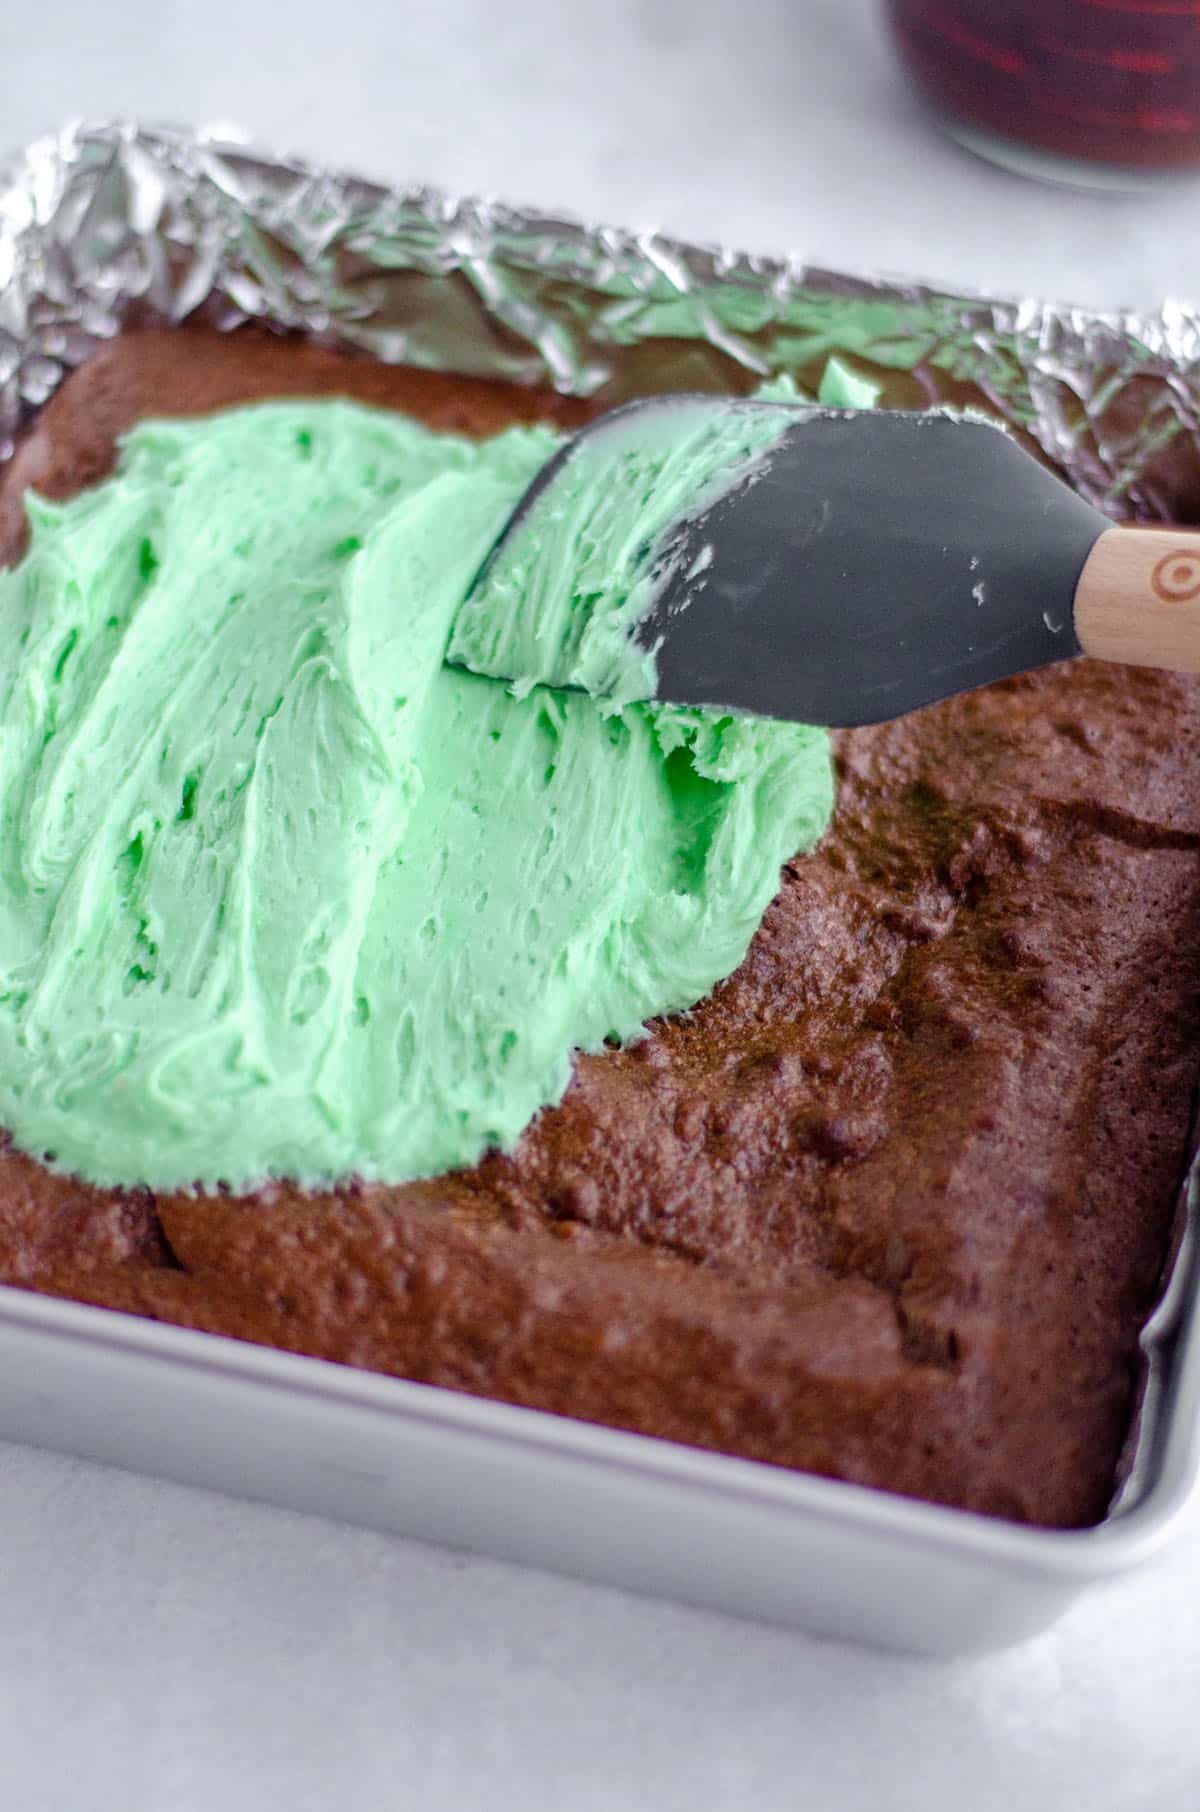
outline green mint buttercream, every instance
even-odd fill
[[[638,704],[607,715],[589,695],[537,687],[527,694],[442,664],[454,616],[510,509],[559,441],[545,428],[515,428],[483,444],[430,432],[405,418],[344,403],[254,405],[201,421],[145,423],[128,437],[116,476],[63,506],[30,498],[31,548],[19,568],[0,575],[0,1120],[21,1146],[99,1184],[249,1184],[276,1174],[315,1184],[353,1175],[399,1181],[474,1161],[488,1144],[511,1145],[540,1107],[562,1096],[573,1049],[636,1036],[646,1018],[690,1006],[739,964],[788,857],[821,834],[833,802],[827,737],[804,727]]]
[[[791,422],[793,414],[718,396],[684,396],[620,411],[577,439],[547,486],[513,525],[458,618],[450,643],[450,657],[475,671],[529,685],[576,686],[616,704],[655,698],[657,680],[655,655],[633,639],[680,556],[671,550],[676,530],[749,478]]]
[[[579,437],[542,489],[505,535],[455,622],[449,646],[450,658],[474,671],[515,682],[520,690],[536,683],[578,687],[614,705],[657,696],[656,650],[640,644],[636,633],[671,580],[701,579],[702,566],[683,573],[681,529],[767,468],[772,449],[797,418],[797,410],[756,407],[755,403],[806,404],[794,382],[786,375],[760,387],[754,402],[716,395],[665,397],[618,412]],[[817,399],[822,408],[870,407],[878,397],[877,386],[834,359],[827,361]]]

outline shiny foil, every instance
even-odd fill
[[[96,344],[126,324],[200,319],[223,328],[251,319],[384,359],[495,377],[610,401],[660,389],[749,390],[765,376],[786,370],[811,383],[831,352],[905,376],[911,404],[948,399],[969,383],[1064,472],[1079,491],[1115,517],[1200,515],[1200,322],[1195,311],[1173,303],[1154,316],[1094,313],[1027,300],[999,301],[950,295],[924,286],[862,282],[821,270],[570,222],[426,190],[387,189],[292,159],[271,158],[217,133],[151,129],[124,123],[71,129],[31,145],[0,177],[0,458],[27,418]]]
[[[66,374],[123,327],[198,321],[227,330],[249,320],[380,359],[545,386],[609,403],[663,389],[750,391],[765,377],[788,371],[813,392],[831,353],[865,373],[887,373],[891,395],[915,408],[983,391],[994,411],[1112,518],[1200,520],[1200,315],[1175,302],[1148,317],[952,295],[920,284],[868,282],[798,265],[582,224],[422,189],[389,189],[297,160],[269,157],[215,128],[196,132],[117,124],[71,128],[31,145],[0,172],[0,461]],[[1153,1481],[1165,1419],[1171,1410],[1178,1333],[1196,1311],[1196,1218],[1181,1207],[1181,1243],[1169,1290],[1144,1339],[1147,1357],[1143,1410],[1128,1450],[1120,1509],[1140,1498]]]

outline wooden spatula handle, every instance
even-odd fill
[[[1200,533],[1174,529],[1119,528],[1104,532],[1095,544],[1079,578],[1074,603],[1076,633],[1084,653],[1111,661],[1200,673]]]

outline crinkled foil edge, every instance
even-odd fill
[[[125,327],[198,321],[227,330],[250,320],[376,358],[541,386],[614,404],[627,396],[671,389],[745,391],[783,371],[808,379],[831,354],[910,378],[915,401],[955,400],[956,386],[971,386],[1086,497],[1115,517],[1176,518],[1196,511],[1200,492],[1200,311],[1176,302],[1151,315],[1089,311],[1034,300],[957,296],[917,283],[869,281],[788,262],[566,220],[422,188],[394,189],[256,149],[228,129],[177,130],[122,121],[70,127],[34,142],[0,169],[0,463],[67,373]],[[1147,1385],[1113,1509],[1129,1510],[1152,1486],[1171,1405],[1171,1358],[1181,1318],[1195,1304],[1196,1168],[1181,1194],[1182,1259],[1143,1338]]]
[[[1181,435],[1197,436],[1200,315],[1178,303],[1148,317],[952,295],[922,285],[864,281],[801,265],[574,222],[425,189],[390,189],[292,158],[273,158],[214,130],[189,131],[121,123],[71,127],[33,143],[0,174],[0,457],[68,370],[127,324],[201,319],[224,328],[251,319],[383,359],[458,370],[612,401],[653,388],[749,389],[765,375],[798,370],[831,351],[857,355],[885,368],[914,371],[932,401],[958,383],[975,385],[1091,499],[1114,514],[1167,515],[1173,498],[1162,495],[1158,456]]]

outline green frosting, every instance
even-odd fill
[[[683,396],[620,411],[577,439],[549,484],[506,535],[455,626],[449,657],[478,672],[510,679],[522,690],[536,683],[578,687],[614,703],[653,699],[657,689],[655,654],[634,641],[635,632],[682,557],[672,548],[681,527],[748,478],[794,419],[790,413],[721,397]]]
[[[656,698],[656,650],[640,645],[635,634],[665,586],[680,575],[680,530],[737,487],[753,481],[807,399],[786,375],[760,387],[754,401],[793,405],[776,411],[719,395],[668,397],[618,412],[578,439],[543,490],[505,536],[456,621],[448,656],[476,672],[511,680],[519,692],[537,683],[579,687],[613,705]],[[832,358],[826,364],[817,400],[824,407],[870,407],[878,397],[877,387]],[[681,576],[702,581],[702,562]]]
[[[356,1174],[395,1182],[474,1161],[488,1144],[511,1145],[538,1109],[562,1096],[573,1049],[636,1036],[646,1018],[691,1005],[740,962],[787,857],[820,835],[833,802],[827,737],[804,727],[637,704],[607,714],[584,692],[512,691],[443,663],[455,613],[516,499],[559,442],[544,428],[513,429],[484,444],[429,432],[405,418],[341,403],[256,405],[197,422],[149,422],[129,436],[115,477],[62,507],[30,498],[31,548],[19,568],[0,575],[0,1120],[20,1145],[99,1184],[247,1185],[276,1174],[315,1184]]]

